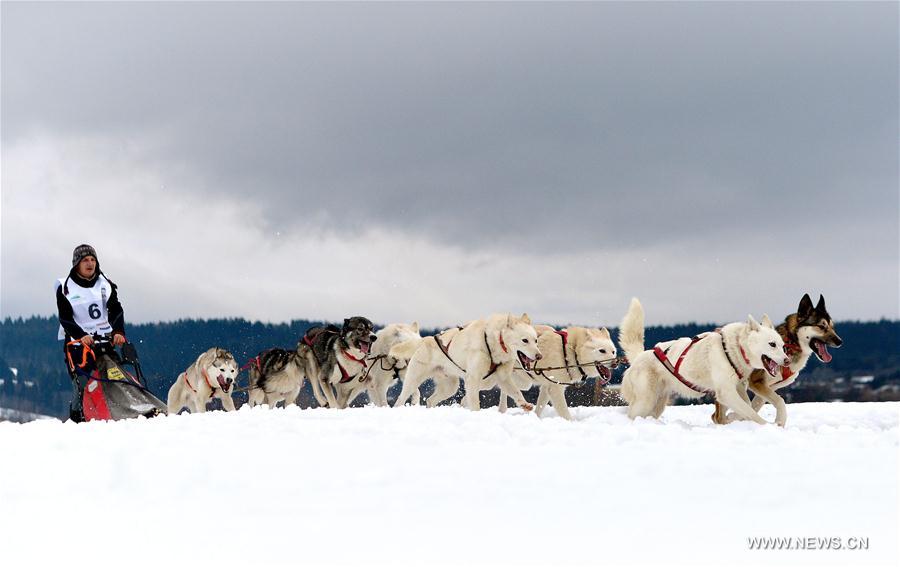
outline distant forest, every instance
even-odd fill
[[[127,328],[129,340],[136,345],[149,389],[164,401],[171,382],[202,352],[213,346],[223,347],[231,351],[241,364],[265,349],[273,347],[293,348],[308,328],[322,323],[298,319],[288,324],[253,323],[240,319],[214,319],[131,325]],[[877,322],[840,322],[835,326],[845,343],[841,349],[832,349],[833,361],[826,366],[813,357],[797,383],[783,392],[788,401],[827,401],[837,399],[857,401],[900,399],[900,321],[881,320]],[[60,417],[66,416],[72,389],[65,367],[61,341],[56,340],[58,323],[55,317],[5,319],[0,326],[0,407]],[[689,336],[715,328],[715,324],[683,324],[672,326],[647,327],[646,345],[682,336]],[[571,404],[581,405],[611,402],[600,391],[590,385],[567,392]],[[314,403],[307,390],[299,397],[302,407]],[[618,369],[612,383],[620,382],[622,372]],[[246,397],[239,393],[235,397],[238,404]],[[496,401],[496,396],[486,395],[486,402]],[[246,375],[241,375],[240,385],[246,385]]]

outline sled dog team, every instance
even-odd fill
[[[480,391],[500,387],[500,411],[505,411],[509,398],[520,408],[540,414],[549,402],[563,419],[572,419],[565,400],[565,389],[593,378],[606,385],[620,359],[608,329],[572,327],[561,330],[542,325],[533,325],[528,315],[495,314],[427,337],[420,336],[418,324],[391,324],[374,333],[373,323],[364,317],[346,318],[341,326],[331,325],[309,329],[293,350],[274,348],[264,351],[242,368],[228,350],[212,347],[178,376],[168,393],[168,410],[172,415],[185,407],[192,412],[205,412],[207,403],[217,397],[228,411],[235,409],[231,396],[241,369],[249,370],[248,404],[293,405],[307,379],[320,406],[344,408],[364,391],[375,405],[387,406],[387,390],[399,380],[403,388],[393,407],[420,402],[419,387],[430,378],[435,386],[425,405],[432,407],[456,394],[462,379],[464,389],[463,406],[477,411]],[[842,345],[821,295],[815,307],[806,293],[795,311],[776,327],[766,314],[759,323],[753,317],[692,337],[675,338],[644,349],[644,307],[633,298],[619,329],[619,342],[630,366],[624,373],[620,394],[627,403],[629,417],[660,417],[674,394],[691,399],[713,394],[717,407],[711,419],[720,424],[738,420],[767,423],[757,412],[767,401],[776,408],[775,424],[786,425],[786,404],[776,391],[793,383],[813,353],[825,364],[832,360],[828,348]],[[539,386],[536,408],[526,401],[522,392]]]

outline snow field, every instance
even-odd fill
[[[574,422],[566,422],[549,410],[542,420],[516,409],[500,415],[494,407],[474,413],[458,407],[363,408],[347,410],[254,409],[79,425],[50,420],[22,424],[0,423],[0,565],[297,565],[304,564],[393,565],[509,564],[524,565],[669,564],[692,565],[897,565],[898,559],[898,447],[900,403],[790,404],[787,429],[744,423],[716,426],[709,421],[713,406],[669,407],[661,420],[628,420],[622,407],[573,408]],[[748,537],[867,537],[869,550],[762,551],[748,549]],[[762,413],[770,421],[775,413],[769,405]]]

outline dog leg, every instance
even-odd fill
[[[505,372],[498,368],[497,377],[497,383],[501,391],[501,396],[509,396],[516,402],[517,406],[527,411],[532,411],[534,406],[526,401],[522,393],[513,380],[510,372]]]
[[[498,407],[499,413],[505,413],[507,409],[508,400],[508,396],[505,395],[501,389]]]
[[[219,396],[225,411],[234,411],[236,410],[234,402],[230,394],[222,394]]]
[[[459,378],[440,371],[436,371],[433,377],[433,381],[435,386],[434,391],[430,397],[426,400],[426,406],[432,408],[456,394],[459,388]]]
[[[392,385],[390,380],[377,385],[375,389],[377,393],[377,400],[376,404],[380,407],[388,407],[387,397],[387,393]]]
[[[544,384],[542,384],[539,389],[539,396],[535,408],[535,414],[540,417],[543,410],[546,406],[550,399],[549,389],[551,386]]]
[[[286,408],[290,405],[296,405],[296,401],[300,391],[300,387],[298,387],[285,394],[284,403],[284,407]]]
[[[327,407],[327,401],[322,390],[322,385],[319,379],[313,375],[314,376],[309,376],[313,394],[317,402],[319,407]]]
[[[716,399],[724,404],[734,411],[739,416],[745,419],[753,421],[758,424],[763,425],[768,423],[757,413],[753,409],[751,405],[744,401],[744,400],[735,388],[726,387],[716,392]]]
[[[329,408],[334,408],[336,409],[340,407],[338,404],[335,394],[334,388],[329,380],[325,380],[323,379],[321,384],[323,392],[327,401]]]
[[[340,385],[336,385],[335,389],[337,390],[336,397],[336,408],[341,409],[346,409],[349,404],[349,398],[350,396],[348,388],[345,386]]]
[[[784,427],[786,423],[786,405],[782,397],[769,387],[765,380],[760,383],[751,384],[752,391],[757,395],[757,399],[763,399],[773,405],[776,409],[776,415],[775,422],[779,427]]]
[[[572,417],[565,399],[565,389],[561,386],[554,385],[546,387],[549,389],[548,395],[552,405],[559,416],[567,420],[571,421]]]
[[[408,365],[406,373],[402,383],[402,387],[401,392],[393,404],[395,408],[402,406],[412,395],[413,399],[413,405],[419,405],[420,401],[420,397],[419,388],[425,377],[432,372],[432,368],[426,363],[422,361],[414,355]]]
[[[661,399],[668,402],[667,386],[664,378],[659,376],[651,369],[634,364],[627,372],[623,380],[623,392],[627,387],[628,393],[625,397],[629,404],[628,411],[629,418],[634,419],[638,417],[651,417],[658,418],[657,410]],[[624,384],[626,379],[628,383]]]
[[[184,407],[183,394],[177,381],[170,389],[167,400],[167,405],[168,415],[175,415]],[[181,378],[180,374],[179,376],[177,380]]]
[[[480,389],[482,380],[481,377],[485,373],[479,373],[480,376],[475,376],[474,373],[467,373],[464,382],[464,395],[465,407],[472,411],[476,411],[480,410]]]
[[[761,397],[758,394],[753,400],[751,405],[754,410],[758,412],[765,404],[766,400]],[[755,394],[755,389],[754,392]]]
[[[248,403],[250,407],[254,407],[265,403],[265,395],[264,391],[260,388],[255,387],[252,383],[248,392]]]
[[[727,408],[717,401],[714,402],[715,408],[713,413],[711,416],[713,423],[718,424],[723,424],[727,423],[726,420]]]
[[[366,388],[370,403],[376,407],[383,407],[381,392],[382,385],[374,376],[369,378],[369,383]]]
[[[656,400],[652,414],[654,418],[659,419],[665,410],[669,402],[670,397],[668,391],[661,391]]]

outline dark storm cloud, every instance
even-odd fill
[[[33,128],[117,137],[124,145],[151,132],[163,139],[154,151],[173,166],[197,169],[208,192],[257,195],[271,203],[267,219],[276,227],[304,226],[303,218],[327,219],[342,227],[363,224],[400,224],[428,235],[484,245],[493,242],[585,247],[674,239],[736,227],[768,229],[816,217],[889,229],[896,225],[897,99],[897,4],[664,4],[368,5],[194,3],[190,4],[3,4],[3,137],[6,145]],[[524,229],[523,223],[565,228],[566,236]]]
[[[271,203],[268,220],[276,226],[303,225],[302,218],[326,219],[342,227],[357,223],[398,224],[432,235],[446,230],[472,245],[498,241],[586,247],[623,240],[620,231],[631,229],[624,245],[730,229],[766,229],[796,222],[798,216],[892,228],[896,221],[897,39],[896,4],[595,4],[438,5],[198,4],[4,5],[3,50],[4,144],[34,128],[114,136],[126,143],[151,131],[163,138],[156,151],[173,166],[196,168],[210,192],[258,195]],[[565,237],[523,229],[523,223],[567,228]]]

